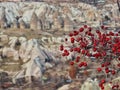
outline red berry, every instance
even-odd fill
[[[65,53],[62,53],[62,56],[65,56]]]
[[[70,52],[73,52],[73,48],[70,48]]]
[[[106,27],[103,25],[102,24],[101,29],[104,29]]]
[[[70,65],[74,65],[74,62],[72,61],[71,60]]]
[[[78,31],[74,31],[74,36],[78,35],[80,33]]]
[[[79,59],[77,59],[74,61],[78,63],[79,61]]]
[[[84,28],[80,28],[79,31],[79,32],[83,32],[84,30]]]
[[[85,54],[85,50],[82,50],[82,54]]]
[[[87,65],[87,63],[85,61],[84,64],[85,68]]]
[[[105,70],[106,73],[110,73],[109,72],[108,68],[107,70]]]
[[[72,37],[73,35],[73,33],[70,33],[69,36]]]
[[[64,50],[64,46],[62,44],[60,47],[60,51],[63,51]]]
[[[79,48],[77,48],[77,52],[80,53],[81,49]]]
[[[75,40],[72,36],[71,39],[71,43],[74,43]]]
[[[116,70],[113,70],[111,72],[113,76],[116,72],[114,71]]]
[[[94,53],[97,49],[98,48],[93,48]]]
[[[77,56],[76,59],[80,59],[80,56]]]
[[[97,71],[100,72],[103,70],[101,68],[97,68]]]
[[[119,85],[116,85],[116,88],[119,88]]]
[[[83,66],[81,62],[79,65],[79,67],[82,67]]]
[[[116,65],[118,66],[119,67],[120,67],[120,63]]]
[[[90,27],[87,29],[90,31],[93,29]]]
[[[84,28],[87,28],[89,26],[85,25],[84,24]]]
[[[98,30],[96,30],[96,33],[100,33],[100,31]]]
[[[102,79],[101,82],[102,84],[106,82],[105,79]]]

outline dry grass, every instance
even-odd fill
[[[45,31],[38,30],[24,29],[25,30],[21,29],[23,30],[19,29],[13,29],[9,28],[11,29],[0,29],[0,31],[5,32],[3,33],[9,36],[14,36],[19,37],[23,36],[27,38],[28,39],[36,38],[40,38],[44,36],[47,37],[52,37],[50,36],[56,37],[60,37],[64,35],[68,35],[69,31],[59,30],[47,30],[49,31],[45,30]],[[47,34],[44,33],[49,33]],[[49,36],[49,34],[50,34],[50,35]]]
[[[15,61],[11,58],[13,57],[9,58],[6,58],[4,59],[0,68],[1,69],[3,69],[5,71],[10,71],[15,72],[21,70],[21,66],[22,62],[21,60],[17,61]],[[10,64],[13,63],[15,64]]]

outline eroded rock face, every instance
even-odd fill
[[[67,31],[72,29],[76,26],[77,27],[79,26],[81,22],[86,22],[87,24],[91,24],[91,26],[93,25],[96,27],[100,25],[100,23],[105,14],[104,12],[108,13],[108,11],[103,8],[103,10],[99,10],[95,7],[84,3],[79,3],[81,2],[74,4],[60,3],[59,5],[55,4],[49,4],[45,2],[39,2],[35,3],[37,2],[27,3],[23,2],[17,3],[12,2],[10,3],[4,2],[0,4],[0,6],[3,8],[0,8],[0,12],[1,28],[7,27],[7,28],[11,27],[24,29],[26,26],[26,28],[30,28],[34,30],[44,30],[61,29]],[[114,5],[113,5],[111,10],[113,17],[110,17],[114,19],[118,18],[117,14],[118,12],[116,7],[118,6]],[[21,18],[23,20],[18,20]],[[101,14],[99,13],[100,11],[101,13]],[[74,23],[75,21],[76,23],[76,24]],[[103,13],[104,15],[102,15]],[[94,24],[96,24],[95,26]]]
[[[19,25],[20,29],[25,29],[26,27],[25,23],[22,19],[19,21]]]
[[[54,64],[50,62],[55,62],[56,60],[52,53],[48,51],[45,47],[41,46],[40,42],[38,42],[38,39],[30,39],[28,40],[24,37],[11,37],[7,38],[7,36],[3,35],[1,35],[1,41],[6,40],[8,40],[8,44],[7,42],[5,47],[4,45],[1,49],[0,47],[0,60],[3,61],[5,57],[6,59],[11,58],[13,59],[11,60],[17,61],[21,61],[23,62],[22,71],[19,72],[19,74],[24,74],[22,75],[26,77],[35,76],[36,78],[40,78],[41,77],[43,72],[47,69],[51,68],[55,65]],[[15,77],[15,78],[19,78],[19,75],[18,75],[16,76]],[[21,72],[24,70],[25,73]]]
[[[6,28],[7,26],[7,21],[5,12],[5,8],[2,7],[1,9],[1,13],[0,24],[1,29],[2,28]]]
[[[30,22],[30,29],[35,30],[37,29],[38,22],[38,18],[35,12],[33,12]]]
[[[67,15],[64,19],[64,31],[69,31],[73,30],[73,23],[69,18]]]

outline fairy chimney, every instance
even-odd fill
[[[63,25],[62,26],[63,22],[62,18],[55,18],[54,21],[54,29],[61,29]]]
[[[18,20],[14,20],[12,26],[11,27],[15,29],[19,27],[19,23],[16,21]]]
[[[46,20],[45,16],[45,12],[41,13],[40,12],[38,19],[39,17],[40,23],[38,24],[41,24],[41,30],[42,30],[46,29],[44,28],[45,24],[45,18]]]
[[[49,30],[51,28],[50,21],[46,19],[44,23],[44,28],[45,30]]]
[[[21,19],[19,23],[20,25],[20,29],[25,29],[26,28],[25,23],[22,19]]]
[[[6,28],[7,26],[7,21],[5,13],[5,8],[2,8],[2,14],[0,20],[0,27],[2,28]]]
[[[34,11],[30,21],[30,29],[35,30],[37,29],[38,19],[38,18],[35,12]]]
[[[73,30],[73,23],[71,19],[70,21],[70,19],[67,15],[64,19],[64,31],[69,31]]]
[[[42,30],[42,24],[41,20],[38,20],[37,24],[37,28],[38,30]]]

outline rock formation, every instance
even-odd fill
[[[73,30],[73,23],[67,15],[64,19],[64,31],[69,31]]]
[[[19,22],[20,29],[25,29],[26,27],[25,22],[21,19]]]
[[[30,22],[30,29],[35,30],[37,29],[38,22],[38,18],[35,12],[33,12]]]
[[[52,53],[48,52],[49,51],[42,46],[40,44],[37,39],[32,39],[28,40],[24,37],[9,37],[9,39],[5,36],[7,35],[2,35],[0,36],[2,43],[3,41],[3,39],[7,41],[6,45],[2,47],[1,46],[0,52],[0,56],[3,56],[1,57],[0,57],[2,61],[2,57],[3,57],[7,58],[5,59],[12,58],[12,62],[13,60],[16,61],[20,61],[24,63],[22,67],[21,71],[19,71],[19,74],[14,77],[16,78],[20,78],[20,76],[17,76],[21,73],[23,73],[24,78],[25,77],[29,77],[29,81],[31,81],[31,76],[33,76],[37,78],[39,78],[43,75],[42,74],[45,70],[46,69],[51,68],[55,65],[53,65],[49,62],[53,62],[56,61],[55,58]],[[24,70],[25,73],[21,72]],[[4,36],[5,38],[3,38]]]
[[[11,24],[11,28],[17,29],[19,26],[19,24],[17,20],[14,20],[12,26]]]
[[[0,19],[0,27],[2,28],[6,28],[7,26],[7,21],[5,12],[5,8],[2,8],[1,14],[2,12]]]
[[[87,21],[86,23],[89,24],[94,27],[98,27],[102,21],[103,17],[104,19],[106,14],[111,12],[112,14],[111,19],[117,21],[119,24],[119,16],[117,8],[118,7],[114,4],[110,6],[112,6],[110,12],[105,9],[107,8],[102,8],[104,9],[100,10],[93,6],[88,4],[82,3],[81,2],[72,4],[60,3],[59,5],[57,4],[49,4],[45,2],[40,2],[36,4],[36,2],[34,2],[31,4],[27,3],[23,2],[25,3],[19,2],[21,3],[16,2],[15,4],[14,2],[10,3],[4,2],[0,4],[0,6],[3,8],[0,8],[0,12],[1,28],[6,28],[4,27],[11,28],[9,27],[20,28],[18,27],[24,28],[24,24],[25,22],[25,27],[30,28],[34,30],[38,29],[45,30],[60,29],[67,31],[73,29],[74,27],[78,27],[80,24],[81,23],[85,23],[85,21]],[[19,18],[16,17],[22,17],[22,20],[18,23]],[[106,5],[103,7],[107,7],[111,5]],[[61,24],[62,24],[62,28],[61,29]],[[100,11],[101,13],[101,14],[99,13]],[[111,22],[113,23],[115,22]],[[110,24],[112,25],[114,24]]]

